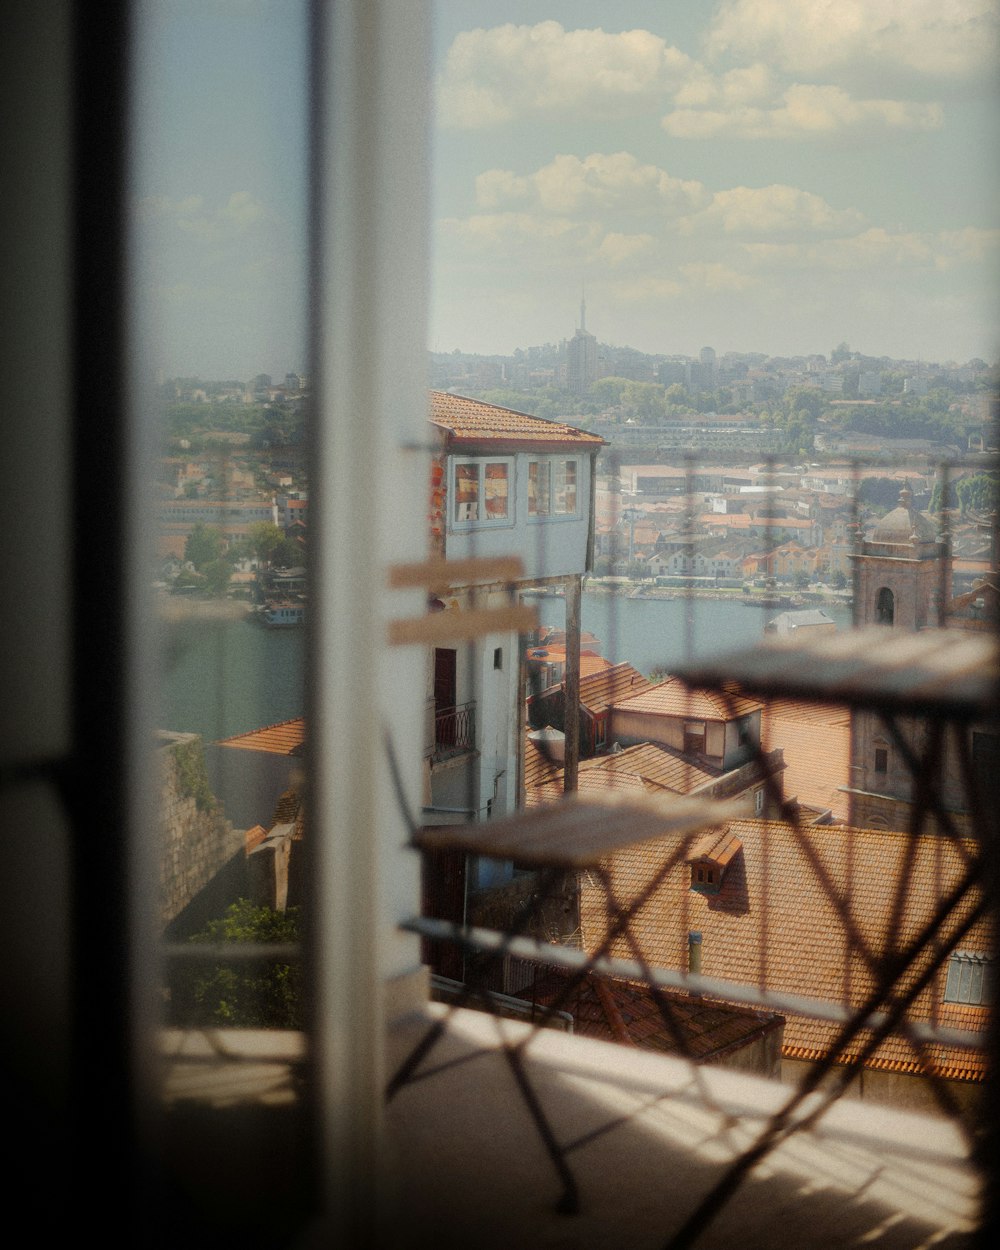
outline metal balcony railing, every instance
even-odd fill
[[[434,759],[441,759],[475,749],[475,701],[471,701],[452,707],[439,709],[435,714],[434,739]]]

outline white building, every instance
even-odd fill
[[[435,635],[426,699],[428,731],[425,742],[425,822],[434,823],[470,818],[481,820],[513,811],[518,804],[524,693],[517,614],[504,618],[526,587],[559,587],[566,595],[568,617],[582,576],[592,564],[594,521],[594,462],[603,440],[587,432],[464,397],[432,391],[430,417],[441,447],[432,464],[431,534],[436,556],[450,562],[446,577],[431,590]],[[488,620],[473,641],[462,638],[464,622],[478,612],[496,612],[501,626],[492,630]],[[515,557],[521,562],[517,574],[497,575],[495,561]]]

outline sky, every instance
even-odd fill
[[[993,0],[622,0],[613,6],[601,0],[438,0],[434,5],[434,125],[432,158],[430,348],[499,354],[572,336],[585,292],[587,326],[601,341],[653,353],[696,355],[701,347],[776,355],[827,354],[842,341],[869,355],[941,361],[1000,357],[1000,4]],[[167,373],[216,377],[304,371],[306,17],[300,0],[150,0],[145,8],[136,194],[142,244],[138,278],[155,323],[155,366]]]

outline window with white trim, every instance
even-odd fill
[[[462,458],[452,462],[452,496],[451,521],[454,526],[503,525],[514,523],[511,490],[513,479],[513,459]]]
[[[579,463],[576,458],[547,457],[528,461],[528,517],[578,516],[578,503]]]

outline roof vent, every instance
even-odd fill
[[[544,729],[532,731],[528,736],[529,740],[535,743],[542,751],[548,759],[559,762],[563,762],[565,758],[565,733],[547,725]]]

